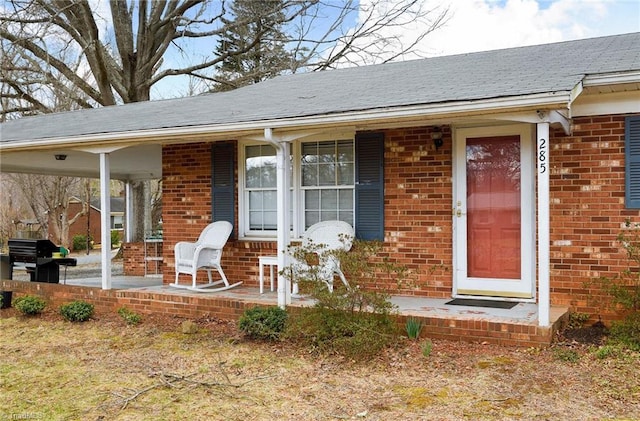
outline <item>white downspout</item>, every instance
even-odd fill
[[[545,327],[550,325],[550,223],[549,190],[549,175],[550,171],[549,162],[549,122],[541,122],[537,124],[537,171],[538,191],[537,204],[538,226],[538,320],[539,326]]]
[[[111,247],[110,224],[110,170],[109,153],[102,152],[100,155],[100,190],[101,212],[101,250],[102,272],[102,289],[106,290],[111,289],[111,264],[110,251]]]
[[[276,149],[277,181],[277,256],[278,264],[277,299],[279,307],[284,308],[291,303],[291,295],[290,280],[281,274],[282,270],[288,266],[287,256],[285,252],[290,242],[290,202],[289,198],[290,174],[290,142],[275,139],[271,128],[264,128],[264,139]]]

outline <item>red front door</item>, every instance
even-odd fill
[[[455,160],[454,247],[455,276],[454,283],[454,295],[468,295],[529,298],[533,296],[535,249],[533,169],[531,127],[524,126],[502,126],[478,129],[461,129],[456,132]]]

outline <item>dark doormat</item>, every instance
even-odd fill
[[[457,298],[445,303],[445,304],[452,305],[466,306],[479,307],[496,308],[505,309],[510,309],[517,305],[519,302],[496,301],[476,299],[465,299]]]

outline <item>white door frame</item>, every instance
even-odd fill
[[[536,253],[535,224],[535,159],[534,125],[528,124],[511,124],[490,126],[453,128],[453,202],[452,206],[453,228],[453,287],[452,296],[457,297],[472,297],[535,302],[536,281],[535,272]],[[467,276],[466,161],[466,139],[469,138],[519,135],[521,140],[521,280],[487,279],[477,280]]]

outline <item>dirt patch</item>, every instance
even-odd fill
[[[41,317],[29,318],[18,315],[14,309],[0,310],[0,356],[0,419],[27,417],[42,419],[123,420],[189,419],[194,420],[288,420],[557,419],[640,419],[640,355],[634,352],[603,360],[594,355],[595,333],[565,332],[559,345],[545,349],[526,349],[436,340],[431,341],[430,353],[426,351],[427,340],[412,341],[405,339],[365,364],[335,356],[319,357],[295,344],[247,341],[238,331],[236,324],[205,316],[193,321],[198,327],[183,334],[181,327],[183,319],[166,315],[145,315],[140,326],[129,326],[116,314],[101,314],[82,324],[64,322],[55,311],[47,311]],[[577,359],[559,359],[557,349],[571,348]]]
[[[558,336],[557,342],[570,342],[593,346],[600,346],[605,344],[609,333],[607,328],[602,322],[597,322],[590,326],[586,326],[566,329],[559,333]]]

